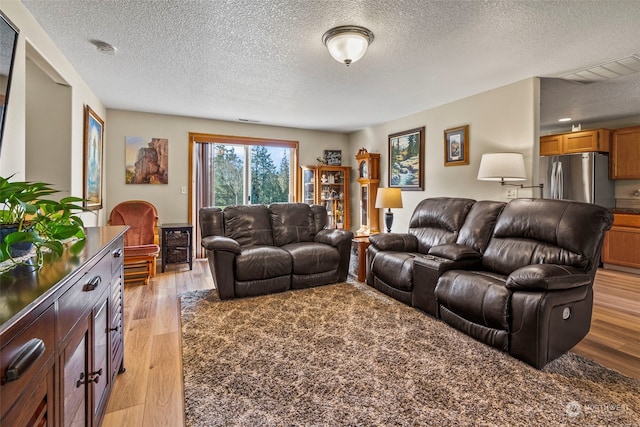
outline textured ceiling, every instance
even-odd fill
[[[640,53],[640,1],[471,1],[381,0],[351,1],[308,0],[150,1],[22,0],[24,4],[107,107],[112,108],[235,121],[242,119],[273,125],[346,132],[377,124],[534,76],[557,77],[577,69]],[[324,32],[335,25],[363,25],[375,33],[375,39],[364,58],[348,68],[333,60],[320,40]],[[114,57],[99,53],[90,40],[111,42],[119,50]]]
[[[572,118],[571,123],[563,125],[569,129],[571,124],[577,123],[588,126],[590,123],[611,121],[628,117],[640,117],[640,73],[634,74],[600,82],[585,84],[575,83],[560,79],[550,78],[541,78],[541,102],[540,127],[543,132],[547,130],[554,131],[563,126],[558,123],[559,118],[568,117]]]

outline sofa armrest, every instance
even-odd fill
[[[511,273],[507,279],[506,283],[506,287],[511,290],[525,290],[529,291],[533,290],[552,291],[570,289],[579,287],[591,284],[592,280],[591,276],[576,268],[572,267],[554,264],[535,264],[520,268]]]
[[[230,238],[221,236],[208,236],[201,239],[201,244],[207,251],[207,257],[209,265],[218,295],[223,300],[235,297],[235,264],[236,256],[241,253],[241,248],[238,242]]]
[[[380,251],[414,252],[418,252],[418,241],[415,236],[407,233],[382,233],[369,236],[370,244]]]
[[[217,236],[208,236],[201,239],[201,244],[205,249],[213,251],[225,251],[232,252],[236,254],[240,254],[241,248],[238,242],[232,239],[227,237]]]
[[[481,268],[481,257],[456,260],[431,255],[415,256],[413,268],[413,281],[412,306],[418,308],[435,317],[439,317],[437,299],[435,295],[435,287],[441,275],[450,270],[472,270]]]
[[[454,243],[447,244],[444,244],[431,247],[428,254],[456,261],[480,259],[482,255],[474,249],[468,246]]]
[[[337,247],[344,243],[348,241],[350,245],[350,243],[353,238],[353,233],[350,231],[339,229],[324,229],[319,231],[314,238],[314,242],[326,244],[335,247]]]
[[[317,233],[314,239],[315,242],[332,246],[339,252],[339,263],[337,267],[338,281],[346,281],[348,274],[351,255],[351,248],[354,235],[351,231],[336,229],[323,229]]]

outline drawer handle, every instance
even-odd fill
[[[122,249],[119,248],[114,251],[113,252],[113,257],[116,258],[120,258],[122,255]]]
[[[88,283],[84,285],[83,290],[84,291],[86,292],[95,290],[101,282],[101,277],[99,276],[95,276],[95,277],[91,279]]]
[[[3,378],[1,383],[4,384],[17,380],[38,360],[45,350],[45,346],[42,340],[37,338],[33,338],[26,343],[8,366],[5,377]]]

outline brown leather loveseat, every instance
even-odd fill
[[[229,206],[224,209],[209,207],[200,209],[199,215],[202,237],[202,245],[205,249],[218,294],[221,299],[254,296],[345,281],[348,273],[350,251],[353,233],[345,230],[325,229],[328,219],[325,207],[300,203],[274,203],[270,205],[247,205]]]
[[[596,205],[562,200],[514,199],[506,205],[500,202],[477,202],[467,199],[451,199],[442,198],[425,200],[414,211],[408,235],[373,235],[367,255],[369,284],[407,303],[409,295],[411,304],[443,320],[450,325],[539,369],[577,344],[589,332],[593,302],[593,283],[599,262],[604,234],[611,227],[613,216],[607,209]],[[413,252],[397,253],[399,239],[407,241],[404,248]],[[395,265],[395,276],[388,270]]]

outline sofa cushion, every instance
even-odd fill
[[[480,271],[451,270],[445,273],[439,278],[435,290],[438,303],[457,315],[475,324],[494,329],[509,330],[509,314],[510,292],[505,286],[506,276]]]
[[[410,220],[409,227],[409,233],[415,235],[418,241],[418,252],[426,254],[432,246],[448,243],[453,243],[457,241],[458,233],[462,226],[468,213],[475,201],[470,199],[441,197],[426,199],[420,202],[415,209]]]
[[[315,233],[317,233],[321,230],[325,229],[328,224],[328,214],[325,206],[319,205],[311,205],[310,207],[313,213],[314,217],[315,229]]]
[[[274,203],[269,206],[275,246],[281,246],[291,243],[308,242],[312,242],[316,232],[316,224],[314,214],[309,205],[302,203]]]
[[[612,215],[606,208],[590,204],[560,200],[526,199],[515,199],[508,203],[498,218],[493,235],[483,256],[483,265],[485,269],[506,275],[519,268],[532,264],[555,264],[571,266],[587,271],[595,267],[593,263],[598,261],[596,254],[600,247],[601,241],[592,237],[601,235],[610,227]]]
[[[216,236],[224,236],[224,213],[222,209],[215,207],[204,207],[199,209],[199,215],[198,215],[201,233],[201,237]]]
[[[274,245],[270,214],[267,206],[261,205],[239,205],[237,206],[229,206],[224,209],[225,236],[237,241],[241,247],[261,245]]]
[[[242,252],[235,259],[236,281],[249,281],[263,279],[268,279],[285,275],[290,275],[292,272],[292,264],[291,255],[286,251],[274,246],[254,246],[243,248]]]
[[[474,259],[480,260],[481,254],[471,247],[455,243],[449,243],[441,245],[434,246],[429,250],[428,254],[433,256],[440,257],[450,260],[455,261],[471,260]]]
[[[416,256],[421,256],[420,254],[405,252],[394,252],[382,251],[377,254],[373,260],[372,267],[373,274],[379,279],[389,286],[405,291],[411,291],[413,287],[413,261]]]
[[[334,247],[320,243],[308,242],[300,243],[290,243],[280,248],[289,253],[292,260],[292,273],[298,275],[303,275],[321,273],[336,270],[340,260],[340,256],[338,250]]]
[[[507,204],[503,202],[489,201],[477,201],[471,208],[459,233],[456,243],[462,245],[469,246],[479,253],[483,253],[487,246],[493,232],[498,216]]]

